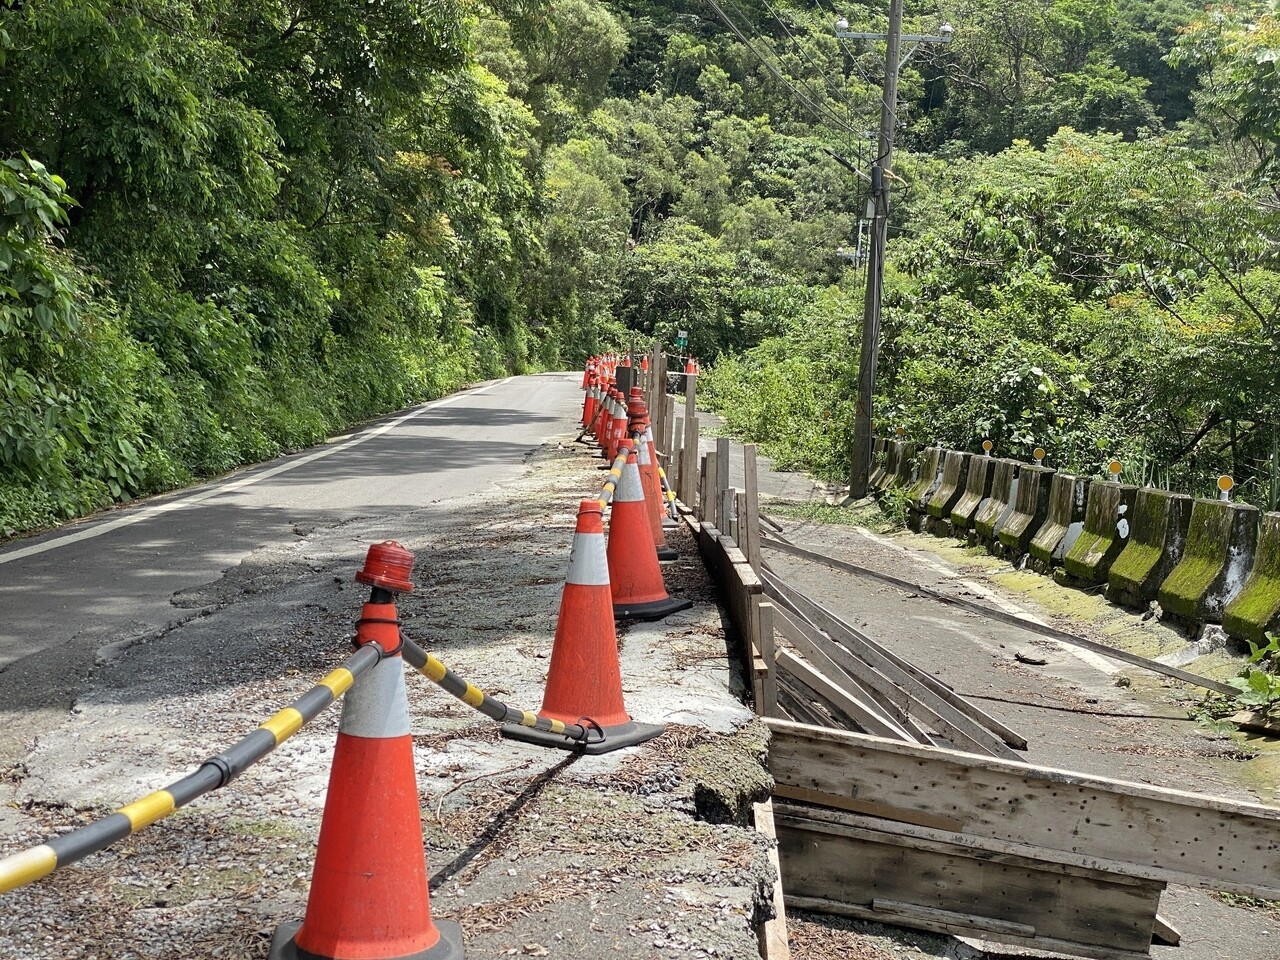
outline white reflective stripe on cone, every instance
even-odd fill
[[[605,536],[601,533],[577,533],[574,538],[566,583],[588,586],[610,586]]]
[[[636,451],[638,466],[646,466],[650,464],[650,460],[648,452],[648,445],[641,439],[637,444]]]
[[[641,502],[645,499],[639,471],[637,464],[629,462],[624,465],[621,476],[615,491],[614,502]]]
[[[384,659],[356,680],[344,700],[339,732],[346,735],[367,738],[390,738],[409,735],[411,731],[404,683],[402,659],[397,656]]]

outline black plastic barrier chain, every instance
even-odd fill
[[[341,666],[326,674],[315,686],[227,750],[206,760],[197,770],[164,789],[152,793],[125,806],[105,818],[71,832],[51,838],[45,843],[0,859],[0,894],[22,887],[58,869],[78,861],[166,817],[201,796],[226,785],[252,765],[263,758],[336,701],[349,689],[356,679],[388,654],[376,643],[366,643]]]
[[[569,724],[546,718],[534,713],[513,708],[492,697],[457,675],[440,661],[402,634],[403,648],[401,652],[403,659],[418,672],[434,682],[447,692],[492,719],[502,723],[516,724],[541,731],[550,732],[584,744],[602,742],[604,738],[602,728],[589,718],[580,718],[579,723]],[[599,736],[599,741],[591,739],[593,733]]]

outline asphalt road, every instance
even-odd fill
[[[0,549],[0,767],[21,755],[22,744],[71,706],[101,646],[154,634],[198,613],[173,604],[176,595],[214,580],[256,548],[297,538],[311,528],[361,517],[386,516],[478,492],[517,474],[526,455],[546,437],[570,432],[579,413],[580,393],[577,374],[547,374],[496,381],[384,418],[315,448],[243,470],[210,483],[122,507]]]

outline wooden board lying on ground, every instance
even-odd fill
[[[762,541],[762,546],[855,575],[875,579],[914,593],[973,612],[988,619],[1012,625],[1140,668],[1229,696],[1234,696],[1237,692],[1229,685],[1182,670],[1136,654],[981,604],[938,592],[927,587],[796,546],[788,541],[774,538]]]
[[[958,694],[944,695],[936,681],[932,684],[923,679],[920,672],[868,639],[838,629],[839,620],[825,615],[824,608],[795,591],[768,571],[763,571],[765,588],[784,611],[778,623],[790,640],[821,669],[824,661],[833,665],[832,678],[848,677],[891,701],[890,714],[903,726],[913,715],[959,749],[1017,760],[1017,755],[1000,737],[1006,736],[1025,747],[1026,742],[985,714],[977,711],[989,723],[987,728],[973,718],[973,714],[957,707]],[[812,643],[822,656],[810,654],[803,645],[805,641]],[[914,736],[916,742],[933,743],[927,736]]]
[[[959,823],[957,833],[982,840],[983,847],[1145,879],[1269,897],[1280,897],[1280,809],[858,734],[778,720],[765,720],[771,731],[770,768],[782,794],[789,787],[803,789],[814,802],[874,804],[880,816],[910,824],[946,819]]]
[[[849,654],[883,674],[909,693],[916,704],[929,710],[938,719],[950,724],[950,729],[938,731],[948,734],[965,731],[959,735],[966,742],[956,742],[956,747],[974,749],[969,737],[986,742],[989,746],[979,751],[1012,758],[1010,751],[1000,749],[1000,743],[1014,749],[1026,749],[1027,741],[1014,731],[964,699],[936,678],[895,654],[774,575],[766,566],[761,575],[765,578],[765,589],[781,606],[796,613],[846,649]]]
[[[903,826],[883,820],[780,803],[775,804],[775,823],[787,906],[852,916],[952,934],[982,935],[1039,949],[1061,951],[1102,960],[1134,960],[1148,955],[1163,883],[1115,875],[1075,865],[1056,864],[971,843],[957,844],[952,833]]]

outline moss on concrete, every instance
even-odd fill
[[[1049,504],[1045,520],[1029,544],[1028,551],[1034,560],[1039,561],[1047,570],[1056,561],[1061,559],[1059,551],[1072,524],[1081,521],[1084,511],[1077,506],[1077,486],[1083,483],[1078,477],[1068,474],[1054,474],[1050,481]]]
[[[1063,558],[1063,568],[1070,576],[1092,584],[1105,582],[1112,564],[1129,540],[1118,525],[1124,517],[1120,508],[1125,507],[1125,514],[1131,513],[1137,491],[1136,486],[1106,482],[1095,482],[1090,485],[1084,527],[1077,541]]]
[[[1256,539],[1256,508],[1247,505],[1201,499],[1195,501],[1188,530],[1186,549],[1183,558],[1160,586],[1158,597],[1165,614],[1187,625],[1193,625],[1219,617],[1227,600],[1238,591],[1244,579],[1239,567],[1248,568],[1252,561]],[[1238,575],[1241,583],[1231,582]]]
[[[993,471],[990,495],[978,508],[974,516],[973,528],[978,535],[988,541],[994,539],[996,531],[1002,518],[1009,509],[1011,502],[1016,494],[1016,478],[1017,464],[1013,461],[1001,459],[996,461]]]
[[[1184,548],[1191,503],[1190,497],[1145,488],[1138,493],[1134,507],[1131,539],[1112,565],[1108,578],[1108,598],[1115,602],[1132,606],[1143,606],[1156,598],[1160,585],[1180,559]]]
[[[1023,465],[1020,470],[1016,496],[1012,511],[996,531],[999,542],[1016,556],[1027,552],[1030,543],[1047,516],[1051,483],[1054,471],[1046,467],[1034,465]]]
[[[995,462],[991,457],[974,455],[970,457],[968,473],[964,491],[951,510],[950,519],[954,531],[961,534],[973,527],[974,517],[982,501],[990,494]]]
[[[969,454],[957,451],[946,451],[943,466],[942,480],[928,501],[926,511],[930,517],[940,520],[947,518],[963,493],[968,474]]]
[[[1226,607],[1223,614],[1223,626],[1229,636],[1259,644],[1265,642],[1265,633],[1270,630],[1280,630],[1280,513],[1267,513],[1262,517],[1255,561],[1249,577],[1240,593]]]

